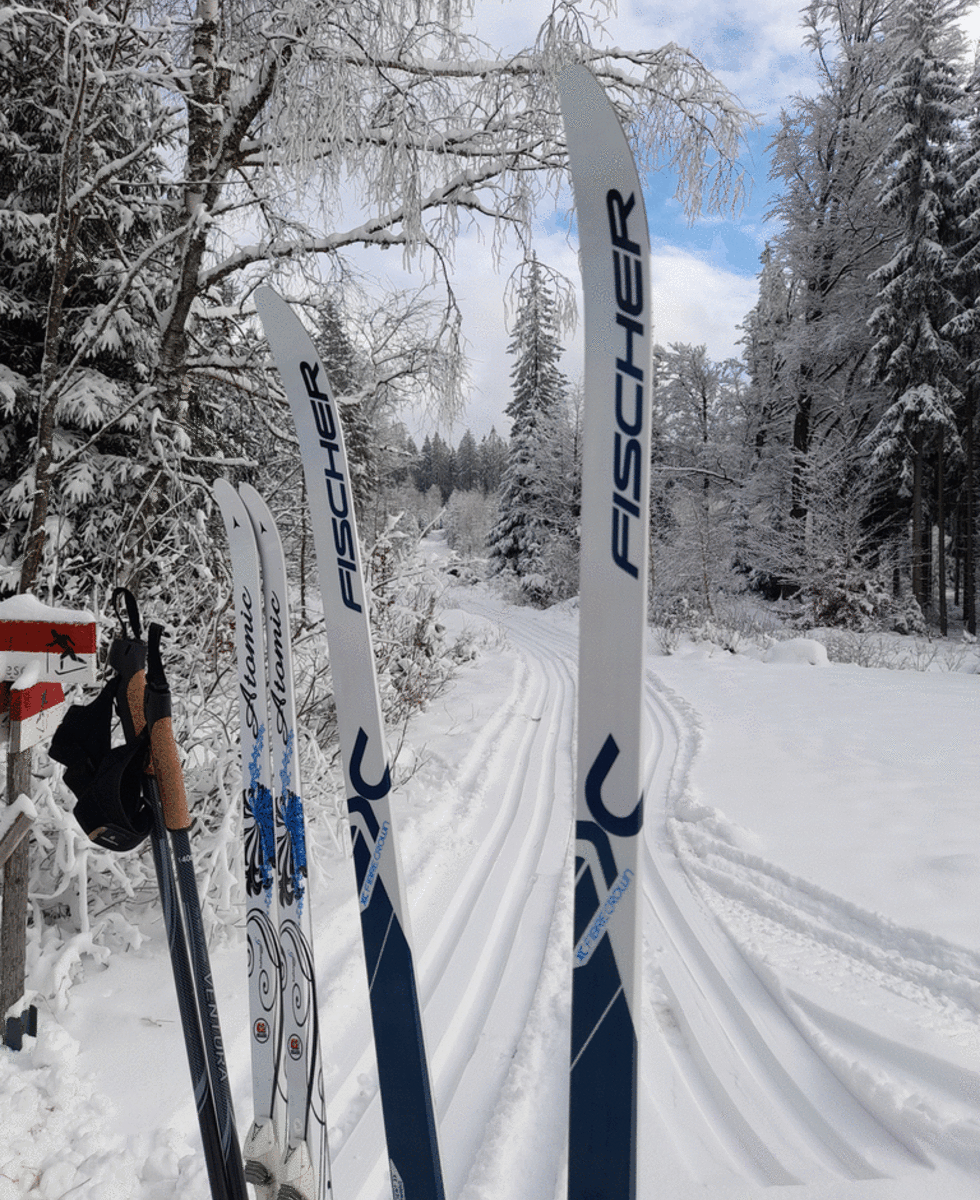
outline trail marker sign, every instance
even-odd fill
[[[20,595],[0,602],[0,681],[10,681],[18,678],[25,669],[36,665],[37,671],[34,682],[53,683],[96,683],[96,625],[94,617],[89,613],[48,607],[30,596]]]
[[[53,735],[64,713],[65,701],[63,686],[57,682],[37,682],[28,686],[23,685],[22,678],[13,682],[0,682],[0,740],[9,739],[9,752],[16,753],[38,744]]]
[[[28,868],[32,747],[52,735],[65,705],[64,684],[96,682],[96,623],[93,614],[49,607],[30,595],[19,595],[0,602],[0,741],[9,741],[7,760],[8,807],[0,813],[3,884],[3,902],[0,908],[0,1036],[10,1049],[20,1048],[23,1034],[35,1032],[36,1011],[29,1007],[18,1015],[25,984]]]

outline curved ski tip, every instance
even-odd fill
[[[248,521],[247,510],[238,491],[227,479],[219,478],[212,485],[212,493],[221,513],[227,530],[230,535],[234,527]]]
[[[591,104],[607,102],[605,93],[588,67],[580,63],[569,63],[562,68],[558,77],[558,87],[564,117],[565,110],[569,104]]]
[[[247,507],[268,522],[272,520],[271,511],[265,498],[249,482],[244,482],[239,485],[239,492]]]
[[[286,314],[291,314],[291,309],[287,303],[271,286],[263,285],[254,290],[254,299],[257,312],[264,325],[267,320],[279,318]]]

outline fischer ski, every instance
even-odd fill
[[[642,729],[649,524],[650,402],[652,331],[649,235],[639,178],[624,132],[602,88],[583,65],[564,67],[558,84],[575,198],[584,291],[585,343],[575,881],[569,1105],[568,1200],[633,1200],[636,1194],[637,1152],[638,1040],[640,1005],[640,834],[642,826]]]
[[[286,303],[267,286],[256,291],[256,304],[291,406],[299,439],[309,499],[337,712],[339,737],[353,841],[353,852],[393,1200],[443,1200],[445,1196],[406,904],[390,802],[391,770],[383,727],[349,473],[338,412],[324,368],[306,331]]]

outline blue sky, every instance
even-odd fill
[[[742,211],[731,220],[709,215],[690,226],[673,196],[673,183],[653,180],[646,196],[653,250],[656,334],[658,342],[704,344],[714,360],[740,355],[738,326],[756,301],[759,257],[772,230],[763,219],[773,194],[766,148],[780,116],[795,95],[812,93],[816,85],[811,59],[803,46],[799,15],[802,4],[789,0],[700,0],[670,4],[623,0],[606,22],[606,35],[600,44],[633,48],[655,48],[672,41],[694,52],[762,124],[750,137],[744,164],[751,179],[751,196]],[[506,259],[495,272],[484,244],[463,238],[458,248],[455,284],[467,324],[471,365],[471,393],[468,408],[454,429],[441,432],[455,442],[469,426],[478,438],[494,426],[505,433],[511,362],[506,353],[508,337],[503,297],[506,277],[517,262]],[[551,7],[550,0],[474,0],[476,29],[485,42],[503,52],[514,52],[530,44]],[[575,247],[560,216],[551,208],[540,213],[535,235],[539,257],[578,283]],[[566,336],[565,371],[573,381],[581,374],[581,326]],[[980,36],[980,0],[966,30],[975,42]],[[424,432],[427,419],[421,415],[412,423]]]
[[[624,1],[606,23],[605,44],[652,49],[672,41],[694,52],[764,125],[750,136],[745,163],[751,182],[750,199],[736,218],[708,216],[690,226],[674,196],[675,182],[658,174],[645,196],[654,252],[655,312],[658,342],[704,344],[716,360],[738,354],[739,324],[756,300],[756,277],[766,236],[763,215],[771,199],[766,148],[780,111],[794,94],[813,89],[813,72],[801,43],[797,5],[786,0],[710,0],[688,5]],[[473,319],[469,329],[473,385],[470,403],[458,431],[470,426],[478,438],[493,425],[504,431],[510,365],[501,296],[503,280],[479,273],[471,288],[458,278],[465,313]],[[480,34],[489,44],[508,52],[530,43],[550,8],[550,0],[478,0],[476,11]],[[576,254],[555,211],[542,212],[536,234],[539,255],[578,283]],[[572,380],[581,373],[581,327],[567,335],[564,368]],[[465,276],[464,254],[457,256]]]

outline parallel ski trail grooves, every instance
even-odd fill
[[[885,1105],[876,1105],[837,1075],[840,1062],[819,1034],[807,1037],[804,999],[786,993],[762,961],[733,934],[747,930],[724,921],[725,912],[759,890],[751,875],[769,875],[771,888],[786,896],[798,890],[797,924],[801,933],[817,934],[810,943],[810,955],[827,939],[821,925],[835,909],[842,928],[836,935],[861,960],[900,959],[888,953],[889,933],[872,917],[800,880],[793,889],[788,874],[711,836],[706,830],[685,821],[672,820],[673,846],[664,822],[683,793],[697,742],[677,710],[686,707],[658,683],[647,700],[650,719],[674,745],[672,778],[665,780],[665,755],[652,764],[650,780],[661,777],[653,791],[668,802],[666,812],[648,826],[646,894],[650,914],[651,972],[660,986],[664,1007],[684,1035],[666,1052],[663,1037],[650,1054],[661,1074],[675,1064],[691,1095],[700,1092],[703,1129],[691,1142],[713,1145],[716,1157],[762,1184],[845,1182],[879,1178],[922,1179],[933,1165],[918,1136]],[[977,1076],[925,1055],[925,1067],[961,1106],[971,1091],[975,1118]],[[720,858],[729,860],[730,871],[702,871],[687,842],[709,839]],[[946,969],[935,996],[969,992],[976,980],[964,974],[958,990]],[[948,959],[931,938],[924,974],[931,979]],[[865,1054],[881,1038],[852,1026],[852,1049]],[[977,1141],[966,1135],[949,1157],[965,1161]],[[846,1037],[846,1023],[810,1005],[814,1020],[837,1021],[839,1034]],[[663,1089],[654,1088],[653,1104],[663,1106]],[[686,1117],[696,1116],[700,1105],[687,1103]],[[853,936],[858,928],[876,935],[865,940]],[[904,1045],[899,1054],[907,1068],[909,1055]],[[903,960],[896,973],[905,976],[909,969]],[[721,914],[727,935],[714,919]],[[753,942],[759,926],[750,925]]]
[[[500,740],[489,768],[490,778],[502,782],[498,819],[482,842],[457,896],[467,920],[465,937],[447,940],[438,929],[428,949],[439,952],[444,965],[426,1012],[440,1044],[433,1061],[436,1090],[446,1116],[447,1144],[455,1147],[451,1167],[447,1152],[447,1172],[454,1188],[462,1185],[502,1086],[532,1003],[551,928],[570,829],[570,778],[574,693],[572,663],[538,643],[531,632],[515,629],[511,636],[532,669],[532,684],[517,725],[516,747],[508,738]],[[423,959],[423,988],[427,988],[427,951]],[[480,1113],[473,1113],[474,1097],[480,1097]],[[466,1099],[453,1111],[458,1093]]]
[[[447,1195],[459,1196],[480,1148],[480,1140],[492,1117],[527,1020],[551,934],[571,824],[572,738],[574,719],[574,639],[557,651],[549,631],[541,631],[533,613],[517,615],[507,634],[517,652],[510,691],[488,721],[446,788],[458,794],[477,792],[480,801],[464,830],[471,845],[470,857],[455,877],[452,897],[425,886],[427,874],[444,872],[453,865],[432,861],[409,871],[407,880],[416,932],[419,989],[431,1042],[432,1081],[442,1138]],[[351,1114],[346,1135],[335,1150],[335,1176],[343,1180],[345,1200],[389,1200],[384,1163],[377,1152],[381,1113],[376,1091],[365,1099],[366,1081],[373,1075],[367,1025],[345,1040],[344,1066],[331,1079],[330,1113]],[[441,897],[441,911],[428,911],[430,889]],[[465,605],[476,614],[480,604]]]
[[[694,844],[710,834],[710,824],[675,819],[697,752],[697,716],[653,679],[646,694],[648,737],[644,871],[645,991],[641,1047],[639,1200],[757,1195],[764,1186],[797,1186],[806,1197],[878,1196],[911,1200],[934,1173],[913,1127],[870,1106],[821,1046],[821,1036],[846,1049],[857,1067],[884,1065],[907,1047],[873,1035],[819,1005],[819,997],[782,992],[754,958],[742,935],[784,946],[787,927],[776,928],[767,907],[773,895],[799,916],[800,955],[822,947],[807,935],[807,921],[847,930],[870,959],[887,952],[887,933],[770,864],[742,862],[737,846]],[[571,880],[568,850],[571,816],[576,634],[574,622],[512,608],[477,590],[456,592],[453,602],[479,618],[504,625],[514,668],[464,758],[441,786],[459,799],[455,863],[436,853],[408,879],[418,939],[419,980],[431,1041],[433,1075],[449,1200],[551,1200],[562,1192],[563,1174]],[[378,1099],[365,1095],[369,1031],[366,1025],[344,1042],[345,1064],[330,1080],[332,1115],[350,1107],[334,1167],[344,1167],[344,1200],[390,1200],[377,1144],[381,1126]],[[956,1064],[923,1054],[913,1066],[967,1121],[977,1078]],[[955,961],[952,948],[930,943],[922,952],[923,985],[936,970],[958,975],[963,997],[944,1001],[964,1010],[973,966]],[[713,877],[692,876],[689,855],[708,865]],[[934,977],[934,1000],[949,980]],[[960,1161],[972,1150],[965,1134]]]

